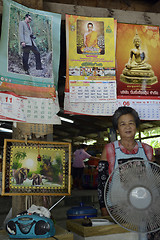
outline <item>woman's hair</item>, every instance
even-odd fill
[[[86,144],[80,144],[79,148],[82,149],[88,148],[88,145]]]
[[[113,115],[112,120],[113,127],[116,131],[118,128],[118,120],[122,115],[131,114],[134,118],[136,125],[137,129],[139,127],[140,123],[140,119],[138,114],[133,108],[124,106],[123,107],[119,107],[115,112]]]

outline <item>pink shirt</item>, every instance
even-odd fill
[[[109,174],[113,171],[115,162],[115,150],[114,143],[112,142],[106,145],[106,157],[109,164]],[[145,153],[149,161],[151,161],[153,156],[153,148],[149,145],[145,143],[141,143]],[[122,152],[124,152],[126,154],[133,154],[137,153],[138,149],[138,145],[137,143],[131,152],[129,152],[126,148],[125,150],[124,146],[119,143],[121,142],[118,142],[119,145]]]
[[[83,161],[86,159],[91,157],[91,155],[87,153],[84,149],[77,149],[74,153],[74,157],[73,164],[72,166],[76,168],[83,168],[85,165]]]

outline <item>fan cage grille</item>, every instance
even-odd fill
[[[154,232],[160,229],[160,166],[155,163],[144,160],[132,160],[134,161],[129,161],[120,165],[116,168],[114,170],[109,177],[105,185],[104,193],[104,198],[107,210],[114,221],[121,226],[126,229],[130,231],[140,232],[145,233]],[[130,193],[133,189],[139,187],[147,189],[151,195],[151,200],[150,205],[146,208],[139,209],[132,205],[129,197]]]

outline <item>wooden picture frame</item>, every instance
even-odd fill
[[[4,142],[3,163],[2,182],[2,195],[55,195],[70,195],[71,191],[71,144],[63,142],[54,142],[32,141],[27,141],[27,144],[24,140],[5,139]]]

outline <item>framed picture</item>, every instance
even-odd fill
[[[3,164],[2,187],[2,195],[57,195],[70,195],[71,189],[71,144],[62,142],[52,142],[30,141],[26,142],[22,140],[5,139],[4,143]]]

